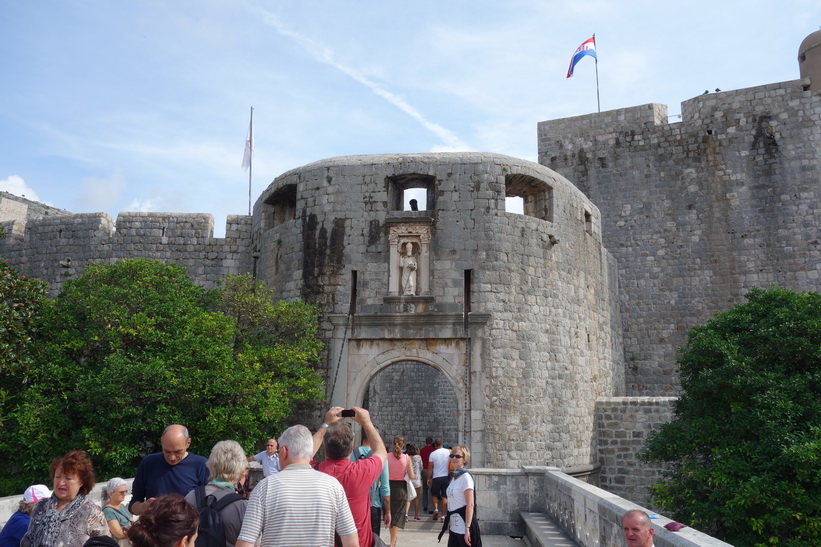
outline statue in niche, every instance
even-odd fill
[[[416,295],[417,263],[412,242],[408,242],[403,245],[405,253],[400,259],[402,290],[403,295]]]

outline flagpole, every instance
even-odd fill
[[[253,105],[250,109],[250,122],[249,129],[250,147],[251,147],[249,159],[249,170],[248,211],[248,215],[251,216],[251,205],[252,183],[252,174],[253,152],[254,141],[253,136]]]
[[[597,59],[597,55],[595,58],[596,62],[595,63],[595,68],[597,87],[597,101],[598,113],[602,112],[601,111],[599,93],[599,80],[598,71],[597,64],[598,66]],[[595,32],[593,35],[594,44],[595,46]]]

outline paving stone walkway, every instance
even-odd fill
[[[441,523],[432,521],[429,517],[421,522],[408,521],[404,530],[399,531],[397,547],[406,547],[439,546],[446,547],[448,539],[447,533],[443,535],[441,543],[437,543],[437,537],[442,525]],[[527,543],[522,539],[516,539],[505,536],[488,536],[482,535],[483,547],[526,547]],[[390,535],[389,530],[383,527],[380,536],[386,544],[390,545]]]

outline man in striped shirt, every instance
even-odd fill
[[[313,451],[313,437],[305,426],[297,425],[285,430],[279,440],[279,455],[281,471],[263,479],[254,489],[247,507],[236,547],[252,547],[256,544],[266,547],[282,546],[295,547],[326,547],[334,544],[334,532],[338,534],[344,547],[358,547],[358,534],[343,488],[337,479],[312,469],[309,464]]]

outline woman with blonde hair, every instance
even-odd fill
[[[411,460],[406,454],[402,453],[405,444],[403,435],[393,437],[392,452],[388,454],[387,458],[389,473],[390,493],[391,499],[390,546],[395,547],[399,528],[404,529],[406,521],[405,511],[407,500],[407,484],[405,480],[406,473],[412,481],[414,476]]]
[[[448,508],[442,530],[439,535],[440,540],[446,530],[449,530],[448,547],[481,547],[481,540],[475,506],[475,481],[466,468],[470,460],[470,451],[465,445],[457,445],[451,450],[450,459],[453,465],[452,479],[447,489]]]
[[[233,546],[236,542],[241,529],[248,501],[235,491],[237,483],[247,469],[247,461],[245,453],[241,446],[234,440],[224,440],[216,443],[212,449],[206,464],[210,472],[210,482],[206,485],[197,487],[185,496],[185,500],[192,506],[198,509],[208,496],[213,496],[223,524],[226,545]]]
[[[411,482],[415,490],[415,497],[407,502],[406,513],[407,519],[410,511],[410,505],[412,500],[414,507],[414,521],[421,521],[419,514],[419,498],[421,497],[422,477],[422,459],[419,453],[419,449],[417,445],[412,443],[407,445],[406,454],[411,457],[411,463],[415,477]]]

